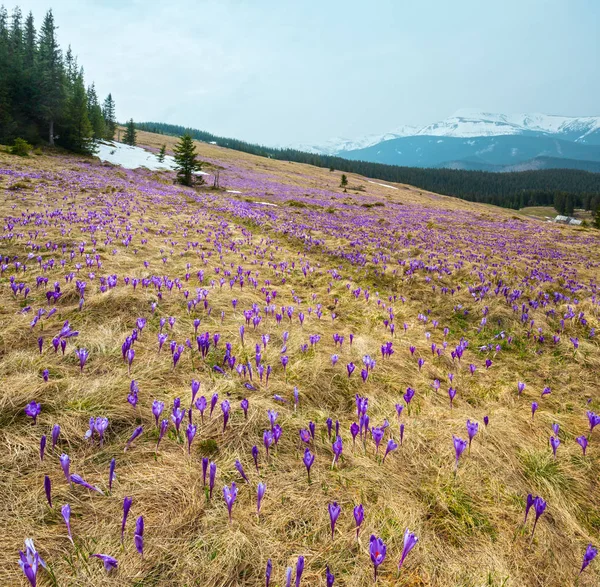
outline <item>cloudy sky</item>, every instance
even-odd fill
[[[207,130],[216,134],[269,144],[318,143],[333,137],[352,137],[388,131],[403,124],[423,125],[443,119],[462,107],[505,113],[530,112],[570,115],[600,115],[600,0],[176,0],[20,0],[22,11],[32,10],[39,26],[45,10],[52,7],[58,27],[61,46],[71,44],[86,72],[86,80],[94,80],[101,96],[112,91],[119,119],[165,121]],[[10,12],[14,5],[3,0]]]

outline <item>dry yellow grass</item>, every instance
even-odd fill
[[[597,385],[600,365],[597,339],[582,339],[576,354],[565,341],[538,354],[502,295],[475,302],[466,285],[475,283],[472,261],[439,284],[463,287],[453,296],[436,294],[422,277],[376,275],[370,265],[358,267],[330,254],[337,245],[350,250],[349,239],[310,222],[309,209],[289,208],[289,216],[325,245],[307,250],[296,235],[283,235],[276,224],[249,222],[221,207],[224,200],[260,199],[256,195],[174,189],[165,174],[155,174],[151,190],[145,182],[151,174],[121,171],[52,153],[26,160],[0,154],[0,169],[44,173],[8,190],[14,180],[0,174],[0,214],[5,218],[60,209],[80,215],[70,221],[33,224],[3,231],[2,256],[27,259],[29,231],[40,231],[33,242],[43,246],[28,262],[27,273],[7,271],[0,278],[0,499],[0,585],[26,584],[15,560],[25,538],[31,537],[53,573],[39,572],[39,585],[171,585],[211,587],[263,585],[267,559],[273,559],[273,585],[284,586],[284,568],[305,555],[304,587],[325,585],[325,565],[333,569],[337,586],[360,587],[373,584],[368,539],[373,532],[387,543],[387,559],[380,569],[379,586],[574,586],[587,542],[600,542],[599,431],[593,436],[585,459],[574,439],[587,431],[586,409],[600,409]],[[364,214],[380,218],[385,236],[397,234],[396,256],[428,259],[404,227],[389,226],[388,209],[392,203],[474,215],[478,222],[511,222],[512,212],[420,192],[405,185],[392,190],[351,174],[348,194],[341,193],[338,174],[304,165],[274,161],[200,144],[200,156],[224,167],[221,184],[237,175],[258,174],[286,187],[329,190],[342,200],[386,202],[386,207],[364,208]],[[156,432],[150,407],[154,399],[164,400],[166,415],[176,396],[188,407],[191,379],[201,380],[200,394],[231,400],[232,418],[224,435],[220,407],[199,426],[190,457],[172,429],[155,455]],[[355,420],[354,394],[367,395],[372,426],[389,420],[393,438],[399,439],[394,405],[410,385],[418,394],[401,418],[406,427],[404,445],[379,464],[371,439],[353,449],[348,425]],[[265,332],[272,336],[262,359],[274,369],[269,385],[248,392],[234,370],[224,378],[210,369],[221,362],[225,343],[232,342],[234,356],[254,361],[254,346]],[[158,317],[177,317],[168,340],[194,340],[193,318],[201,318],[200,332],[221,333],[219,345],[206,362],[187,350],[174,370],[167,342],[157,354]],[[538,242],[554,243],[576,259],[579,281],[598,279],[597,259],[586,265],[594,232],[555,227]],[[476,347],[492,339],[492,326],[478,334],[476,325],[453,310],[461,303],[480,318],[483,306],[489,306],[489,324],[498,321],[516,339],[512,347],[493,357],[493,368],[486,370]],[[210,316],[200,304],[190,314],[177,287],[158,300],[155,289],[125,286],[123,276],[179,278],[192,299],[198,286],[209,290]],[[265,306],[264,281],[278,294],[273,304],[295,306],[292,322],[265,316],[256,330],[247,325],[244,347],[238,338],[244,310]],[[111,494],[103,496],[66,483],[57,458],[62,451],[71,455],[71,471],[106,490],[110,460],[115,457],[117,477]],[[64,292],[55,315],[32,329],[29,325],[37,308],[47,307],[43,288],[34,288],[37,274],[59,282]],[[479,421],[481,429],[454,477],[452,435],[466,437],[466,419]],[[84,309],[79,312],[74,283],[64,282],[73,265],[60,266],[62,244],[84,266],[75,278],[87,281]],[[312,419],[317,426],[310,486],[301,460],[299,433]],[[266,463],[262,443],[269,408],[277,410],[284,435]],[[531,522],[522,524],[527,493],[542,495],[549,504],[530,543]],[[121,357],[121,345],[141,315],[149,320],[136,346],[131,375]],[[345,449],[338,467],[331,470],[332,453],[324,425],[327,417],[339,420]],[[218,285],[223,270],[235,273],[239,265],[258,274],[259,287]],[[108,416],[110,424],[103,447],[83,439],[90,416]],[[215,494],[209,502],[202,488],[201,457],[208,456],[218,464]],[[67,319],[80,334],[69,341],[65,356],[53,352],[50,341]],[[58,449],[39,461],[39,439],[57,423],[62,427]],[[406,526],[420,538],[398,575],[397,569]],[[136,516],[145,518],[145,552],[142,560],[132,544]],[[221,488],[238,482],[239,493],[229,525]],[[532,269],[529,259],[517,258],[503,270],[505,277],[519,278]],[[385,314],[375,292],[385,305],[393,292],[396,336],[383,329]],[[92,253],[86,213],[96,213],[108,223],[96,231],[96,251]],[[123,497],[134,497],[123,548],[119,542]],[[119,559],[119,570],[108,575],[90,553],[105,553]],[[562,443],[555,461],[547,443],[553,422],[560,423]],[[600,584],[600,566],[596,560],[579,579],[581,587]],[[598,308],[587,295],[577,307],[598,328]],[[10,291],[10,275],[32,287],[26,303]],[[365,506],[365,520],[357,543],[351,509],[360,502]],[[332,542],[327,507],[334,500],[343,507]],[[34,399],[43,405],[36,427],[24,416],[23,407]],[[77,247],[86,240],[86,253],[101,256],[102,268],[88,269]],[[74,546],[69,542],[59,507],[71,504]],[[359,375],[365,353],[373,356],[378,364],[364,385]],[[156,148],[175,139],[139,132],[138,142]],[[448,356],[463,335],[471,342],[459,365]],[[459,393],[451,411],[446,393],[448,372],[454,372]],[[440,235],[470,228],[431,220],[430,230]],[[441,346],[445,326],[450,328],[447,353],[432,359],[431,340]],[[131,378],[139,384],[139,403],[135,410],[126,401]],[[267,486],[260,517],[256,516],[256,485],[261,479]],[[118,287],[101,293],[99,276],[119,275]],[[535,325],[551,338],[553,320],[538,312]],[[285,330],[290,361],[285,377],[279,360]],[[43,475],[50,475],[54,508],[49,509],[44,496]],[[126,453],[122,447],[138,424],[145,432]],[[91,351],[82,373],[73,350],[79,346]],[[315,350],[298,351],[312,333],[322,335]],[[378,348],[393,339],[395,354],[383,361]],[[250,450],[255,443],[261,449],[259,476],[254,469]],[[350,294],[355,287],[370,287],[369,303]],[[57,264],[44,274],[34,258],[38,255]],[[233,466],[240,459],[252,483],[246,485]],[[291,401],[294,385],[300,390],[300,408],[295,412]],[[122,244],[125,226],[136,235],[128,248]],[[247,421],[238,405],[244,396],[251,402]],[[347,337],[341,350],[331,340],[336,331]],[[493,229],[473,236],[483,243],[493,239]],[[533,424],[529,406],[533,400],[541,402]],[[354,361],[358,370],[348,379],[344,365]],[[416,317],[429,309],[432,317],[425,326]],[[490,243],[489,264],[502,260]],[[540,267],[550,268],[559,261],[540,257]],[[323,304],[322,320],[306,309]],[[528,383],[524,394],[516,397],[517,380]],[[215,237],[236,247],[216,250]],[[282,204],[265,189],[260,200]],[[315,269],[305,277],[299,268],[304,261]],[[37,336],[45,336],[43,355],[38,352]],[[329,269],[338,269],[345,279],[333,280]],[[540,401],[543,387],[550,386],[553,394]],[[434,378],[443,381],[439,393],[431,388]],[[46,242],[60,243],[57,251],[45,249]],[[297,316],[301,308],[307,316],[301,328]],[[334,352],[341,356],[335,368],[329,358]],[[45,368],[51,370],[48,384],[40,376]],[[415,361],[420,355],[427,360],[421,371]],[[200,241],[198,248],[184,248],[187,241]],[[201,269],[206,274],[202,286],[195,274]],[[478,364],[474,377],[469,374],[468,363]],[[272,398],[277,393],[289,401],[283,405]],[[490,415],[490,427],[483,429],[483,415]],[[81,182],[86,175],[104,180]],[[538,223],[523,221],[527,231]]]

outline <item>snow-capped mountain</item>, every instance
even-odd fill
[[[573,167],[573,161],[581,161],[580,169],[591,169],[589,162],[600,162],[600,117],[573,117],[539,114],[498,114],[466,109],[457,112],[445,120],[422,127],[401,127],[383,135],[372,135],[352,140],[346,139],[334,139],[322,145],[299,145],[295,147],[311,152],[389,164],[426,167],[444,167],[460,169],[486,169],[495,170],[516,165],[521,165],[534,159],[551,167],[560,167],[564,159],[570,160],[564,167]]]

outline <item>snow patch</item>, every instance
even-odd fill
[[[367,180],[368,182],[369,183],[392,189],[398,190],[398,188],[397,187],[386,184],[375,182],[376,181]]]
[[[227,193],[241,194],[242,193],[241,191],[233,190],[226,190]]]
[[[171,170],[175,169],[175,162],[172,156],[166,155],[162,163],[158,161],[157,155],[137,146],[131,146],[116,142],[99,142],[97,145],[97,155],[101,161],[106,162],[123,167],[127,169],[134,169],[144,167],[150,170]],[[202,175],[208,175],[208,173],[199,171],[195,174]]]

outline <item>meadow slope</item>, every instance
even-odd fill
[[[260,158],[200,143],[208,184],[193,190],[174,185],[172,172],[133,171],[54,151],[22,159],[0,152],[0,467],[0,585],[26,585],[16,560],[26,538],[32,538],[48,569],[38,571],[38,585],[262,586],[268,559],[272,561],[271,585],[284,586],[286,569],[305,557],[301,586],[325,586],[328,565],[338,586],[359,587],[374,584],[368,537],[373,533],[387,544],[387,555],[378,572],[378,586],[478,586],[545,587],[575,585],[587,544],[600,545],[600,426],[590,434],[588,411],[600,414],[600,291],[600,232],[542,223],[510,211],[461,201],[401,185],[385,185],[351,174],[346,194],[340,187],[340,172]],[[533,509],[524,525],[526,501],[529,493],[548,502],[532,537]],[[478,431],[456,467],[453,435],[468,440],[466,421],[478,422]],[[137,142],[157,151],[165,141],[170,152],[175,139],[139,132]],[[212,500],[203,486],[202,458],[217,464]],[[600,584],[600,560],[596,560],[579,576],[580,587]],[[103,493],[67,481],[58,457],[68,454],[71,471]],[[168,428],[161,441],[152,408],[155,399],[163,403]],[[406,527],[420,539],[398,572]],[[230,523],[222,489],[234,481],[239,491]],[[138,515],[145,519],[143,558],[135,549],[133,534]],[[356,397],[369,399],[354,443],[350,424],[359,422]],[[208,402],[204,415],[192,402],[192,380]],[[328,506],[335,501],[342,507],[332,540]],[[107,574],[96,553],[116,557],[119,567]],[[72,544],[60,511],[66,502],[71,506]],[[366,512],[357,539],[353,508],[360,503]],[[123,498],[133,499],[121,545]],[[344,450],[333,467],[336,421]],[[87,439],[90,418],[109,418],[101,440],[102,421]],[[309,480],[302,458],[306,446],[315,456]],[[24,409],[32,401],[41,404],[35,425]],[[259,481],[267,485],[259,516],[256,494]],[[190,418],[197,429],[188,454],[186,435]],[[50,479],[52,508],[45,497],[44,476]],[[390,438],[400,445],[381,462]],[[585,456],[575,438],[590,436]],[[315,424],[314,438],[301,439],[310,422]],[[116,476],[109,491],[109,466],[114,458]],[[48,437],[42,461],[39,455],[41,435]],[[217,170],[222,190],[210,189]],[[561,439],[554,457],[549,437]],[[52,426],[61,426],[53,449]],[[182,418],[178,435],[171,414]],[[384,429],[378,452],[373,440]],[[139,426],[142,433],[123,449]],[[274,431],[278,441],[265,451]],[[239,403],[248,399],[247,418]],[[259,448],[256,468],[251,447]],[[242,464],[248,483],[234,465]]]

